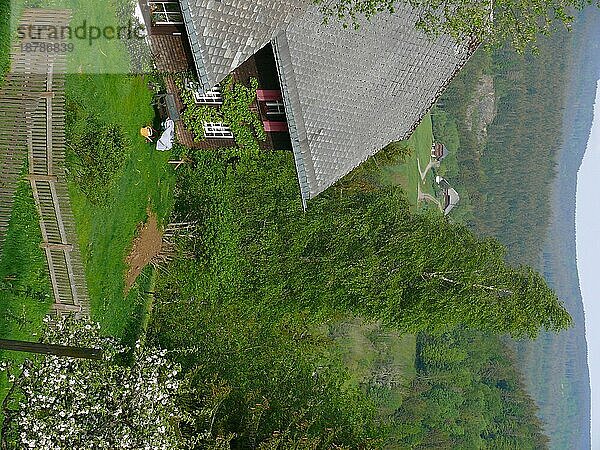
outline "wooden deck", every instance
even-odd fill
[[[81,315],[89,315],[89,302],[82,259],[77,243],[74,218],[71,210],[64,167],[65,153],[65,138],[64,85],[66,69],[66,54],[58,52],[23,52],[20,47],[14,49],[12,55],[13,65],[5,86],[0,93],[0,111],[7,120],[0,131],[0,153],[3,165],[11,170],[2,174],[2,184],[0,217],[9,219],[15,190],[24,165],[27,161],[27,178],[31,185],[35,202],[40,216],[40,227],[43,241],[40,245],[44,250],[53,291],[54,303],[53,307],[56,312],[71,312]],[[27,26],[68,25],[71,12],[64,10],[30,9],[25,11],[21,24]],[[0,240],[4,236],[8,222],[1,221],[0,226]],[[61,41],[44,37],[41,41],[48,45]]]
[[[150,47],[154,62],[158,71],[162,73],[174,73],[186,71],[191,69],[192,56],[185,35],[149,35],[149,41]]]

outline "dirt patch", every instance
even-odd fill
[[[138,225],[137,237],[134,239],[132,249],[125,261],[128,267],[128,269],[125,280],[125,296],[128,293],[131,287],[145,266],[156,256],[160,253],[162,245],[162,239],[163,233],[160,229],[156,215],[148,210],[148,219],[146,223]]]

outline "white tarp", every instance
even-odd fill
[[[164,123],[164,127],[165,129],[158,141],[157,140],[156,149],[159,151],[165,151],[169,150],[173,147],[174,135],[174,124],[173,119],[167,118]]]

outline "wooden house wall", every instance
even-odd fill
[[[192,68],[191,52],[189,48],[189,44],[185,35],[149,35],[149,41],[150,47],[156,67],[161,73],[174,73],[186,71]]]
[[[148,37],[155,64],[158,70],[166,75],[166,92],[174,94],[175,100],[178,110],[182,111],[184,106],[171,74],[193,70],[193,62],[186,35],[160,34],[153,34]],[[278,76],[272,49],[269,44],[248,60],[232,73],[233,81],[248,85],[250,78],[257,78],[260,89],[280,90]],[[176,135],[179,142],[183,145],[191,148],[210,149],[235,146],[234,139],[210,138],[199,142],[195,141],[192,133],[184,127],[182,121],[177,121],[176,126]],[[285,132],[272,132],[267,134],[267,140],[259,142],[261,149],[268,150],[272,149],[287,150],[292,149],[289,133]],[[252,109],[258,113],[262,120],[284,121],[286,116],[267,116],[264,105],[254,104]]]

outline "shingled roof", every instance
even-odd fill
[[[181,7],[200,83],[206,90],[210,90],[236,68],[269,42],[279,30],[283,28],[293,19],[301,16],[311,3],[306,0],[180,0]]]
[[[382,13],[361,24],[358,29],[344,28],[335,19],[325,26],[319,8],[305,0],[181,0],[198,72],[204,87],[211,87],[267,43],[272,42],[278,69],[303,201],[313,198],[391,141],[407,138],[451,79],[472,54],[468,46],[459,46],[447,35],[432,39],[414,28],[418,14],[409,7],[399,6],[394,14]]]

